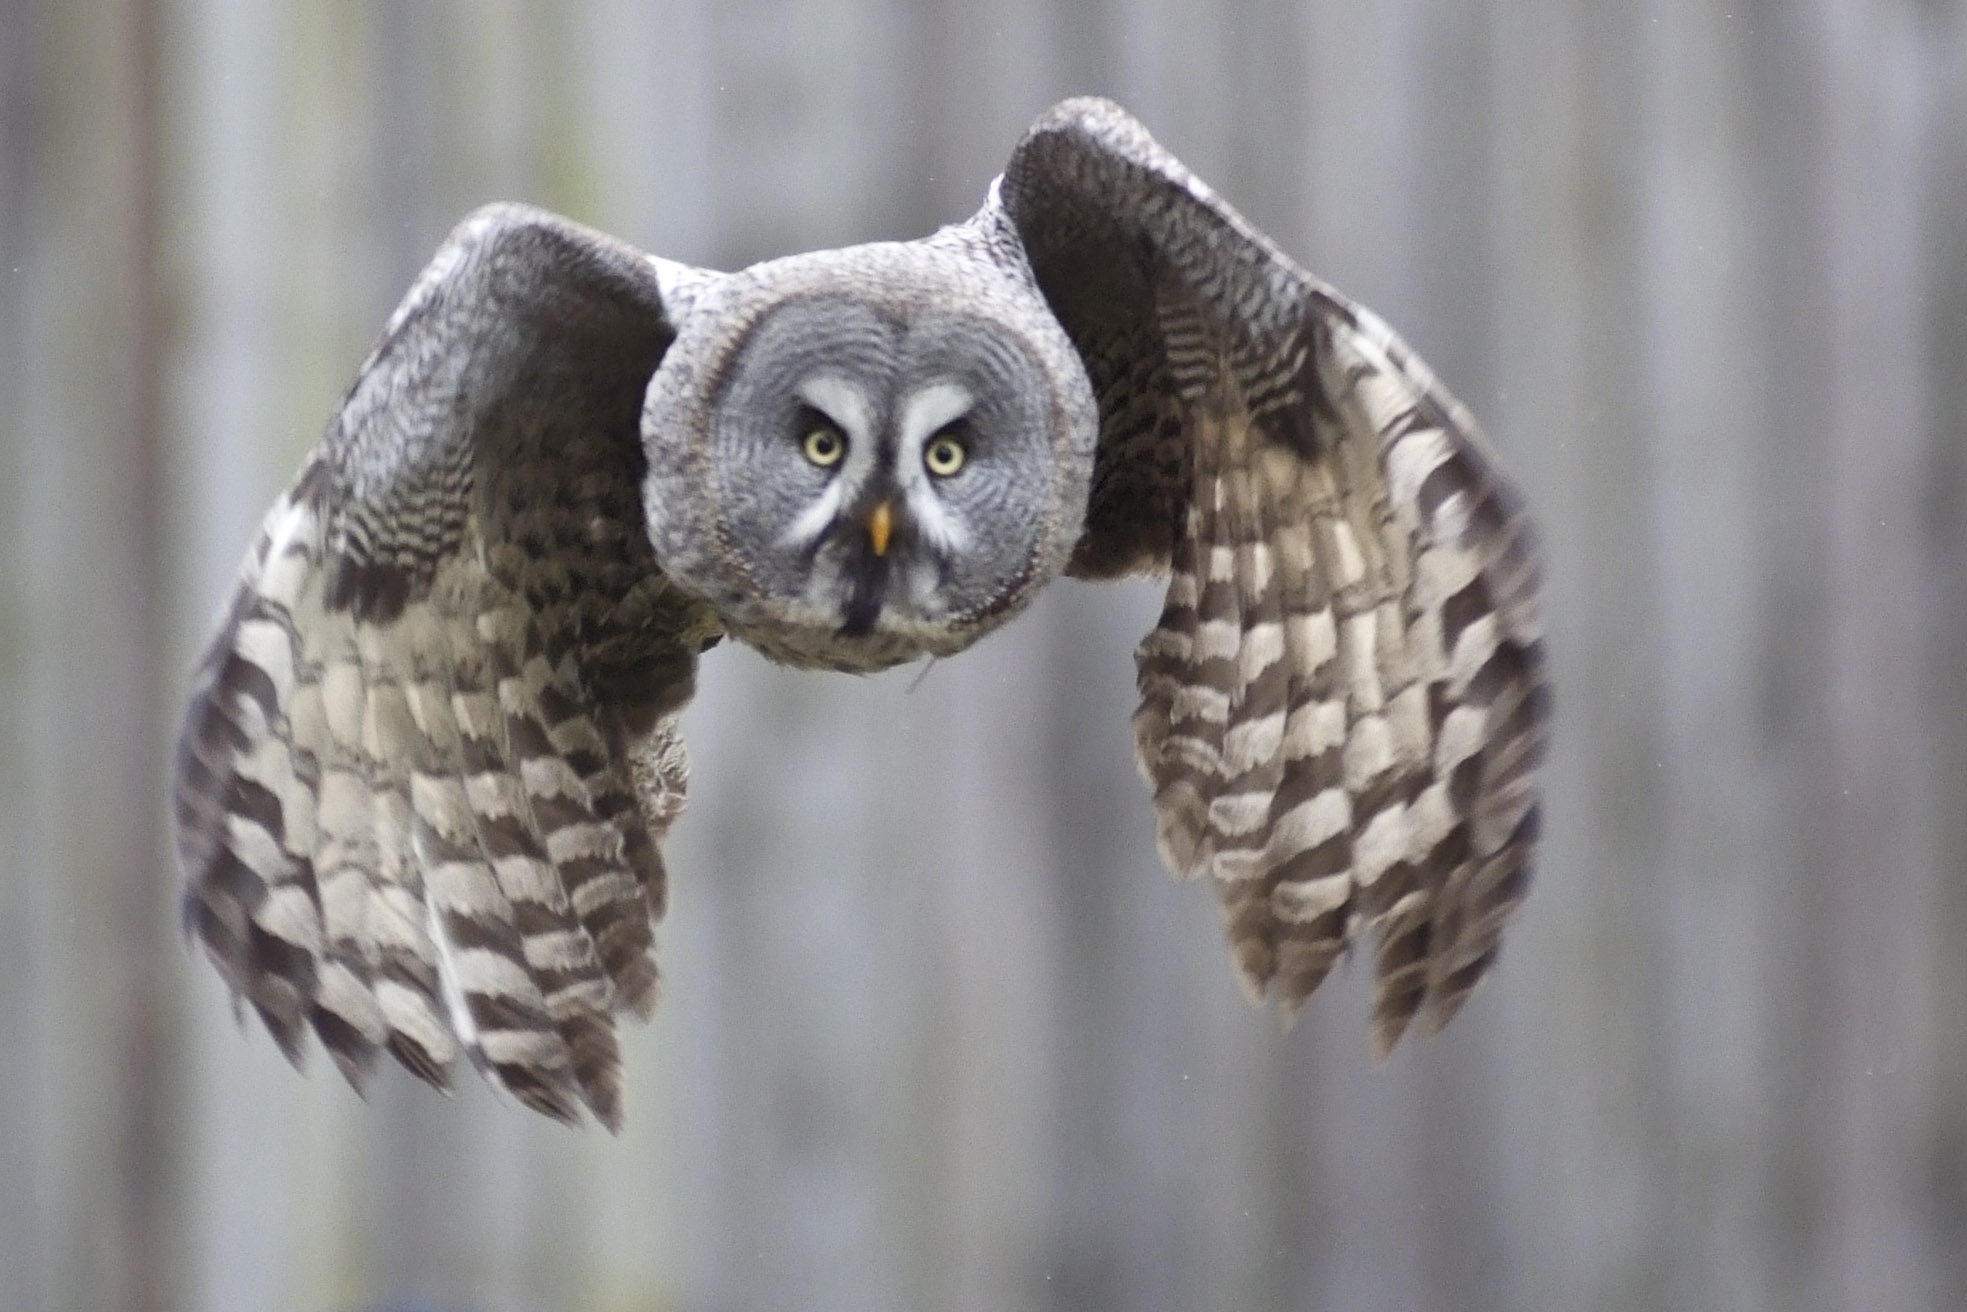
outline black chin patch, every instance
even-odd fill
[[[863,548],[855,553],[845,572],[845,581],[848,589],[840,635],[846,637],[864,637],[872,632],[883,604],[888,578],[888,559]]]

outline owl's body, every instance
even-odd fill
[[[959,651],[1014,615],[1053,577],[1166,573],[1169,601],[1140,650],[1136,742],[1170,869],[1216,881],[1240,978],[1295,1010],[1364,927],[1377,950],[1374,1040],[1384,1052],[1418,1012],[1445,1023],[1486,971],[1530,872],[1546,707],[1534,549],[1526,522],[1473,422],[1382,323],[1297,269],[1110,104],[1073,100],[1039,120],[976,217],[924,240],[799,255],[723,275],[661,261],[554,216],[516,206],[489,206],[462,225],[409,292],[297,482],[271,511],[198,678],[180,746],[176,809],[189,925],[291,1056],[311,1028],[358,1085],[383,1049],[442,1086],[460,1050],[531,1107],[571,1120],[582,1102],[611,1127],[622,1115],[614,1014],[654,1005],[651,925],[665,907],[659,840],[682,807],[685,772],[676,723],[702,650],[726,635],[793,666],[860,672]]]

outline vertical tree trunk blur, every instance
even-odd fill
[[[1631,21],[1644,69],[1637,139],[1642,200],[1635,215],[1635,252],[1652,270],[1632,309],[1647,370],[1644,376],[1656,607],[1645,617],[1655,634],[1639,640],[1658,664],[1650,683],[1659,718],[1655,759],[1633,763],[1655,777],[1653,822],[1661,828],[1659,877],[1644,891],[1658,940],[1653,961],[1665,1002],[1643,1055],[1653,1064],[1651,1114],[1670,1127],[1654,1183],[1693,1205],[1659,1218],[1646,1273],[1663,1303],[1783,1308],[1791,1299],[1772,1296],[1769,1218],[1758,1211],[1771,1186],[1769,1145],[1756,1133],[1769,1076],[1769,930],[1790,857],[1780,825],[1786,801],[1762,740],[1759,683],[1766,677],[1763,492],[1768,465],[1789,458],[1768,446],[1770,356],[1787,345],[1763,318],[1761,253],[1769,226],[1752,144],[1759,132],[1804,130],[1757,118],[1753,57],[1769,38],[1713,8],[1671,3]]]
[[[1930,730],[1935,736],[1934,804],[1939,880],[1924,938],[1930,950],[1932,1015],[1945,1018],[1967,993],[1967,954],[1957,946],[1967,923],[1967,738],[1967,680],[1957,677],[1967,637],[1967,371],[1959,366],[1967,357],[1967,136],[1956,129],[1967,120],[1967,6],[1956,5],[1931,21],[1937,40],[1928,65],[1933,80],[1923,143],[1931,170],[1923,201],[1926,338],[1922,358],[1926,381],[1926,485],[1921,491],[1918,513],[1932,533],[1938,570],[1934,590],[1937,613],[1928,654],[1928,680],[1933,696]],[[1931,1228],[1937,1307],[1967,1306],[1967,1246],[1946,1241],[1967,1226],[1967,1026],[1941,1021],[1930,1028],[1933,1056],[1928,1161],[1922,1171],[1937,1224]]]
[[[1654,1009],[1631,1005],[1655,989],[1652,882],[1660,860],[1658,632],[1649,532],[1645,370],[1640,334],[1640,96],[1645,71],[1636,44],[1648,17],[1634,8],[1504,5],[1493,32],[1490,224],[1494,236],[1493,391],[1463,390],[1519,466],[1543,533],[1556,714],[1548,776],[1545,855],[1525,918],[1542,927],[1507,944],[1490,1005],[1500,1012],[1497,1042],[1498,1190],[1485,1204],[1500,1213],[1510,1306],[1641,1308],[1666,1305],[1648,1201],[1658,1196]]]
[[[8,200],[8,408],[17,427],[8,510],[10,555],[23,583],[9,598],[25,714],[9,732],[15,898],[7,918],[11,960],[25,961],[35,994],[4,999],[10,1022],[30,1026],[8,1061],[27,1077],[8,1115],[28,1121],[27,1188],[10,1187],[9,1282],[19,1273],[27,1298],[84,1306],[154,1309],[177,1307],[182,1241],[174,1208],[178,952],[157,795],[165,767],[163,628],[166,536],[158,488],[165,440],[164,373],[171,343],[163,247],[161,8],[147,0],[92,6],[13,5],[8,16],[8,181],[23,184]]]
[[[1935,755],[1925,658],[1936,598],[1925,525],[1903,508],[1922,505],[1929,477],[1922,304],[1926,273],[1920,206],[1929,91],[1917,11],[1822,0],[1810,28],[1820,73],[1823,312],[1829,355],[1824,378],[1826,556],[1820,656],[1825,688],[1816,768],[1808,784],[1814,843],[1811,938],[1826,966],[1814,991],[1809,1044],[1825,1077],[1810,1090],[1818,1126],[1810,1158],[1825,1305],[1854,1310],[1931,1306],[1931,1233],[1924,1218],[1933,1054],[1927,927],[1935,903],[1932,781]],[[1916,202],[1884,208],[1881,197],[1910,197]]]
[[[44,1083],[37,1066],[45,1045],[38,1034],[46,964],[39,940],[44,889],[37,880],[17,877],[0,880],[0,959],[12,967],[0,973],[0,1046],[16,1057],[0,1064],[0,1104],[17,1110],[0,1125],[0,1295],[28,1306],[46,1306],[54,1284],[52,1265],[42,1256],[42,1228],[37,1219],[54,1167],[37,1143]],[[23,270],[34,265],[32,188],[38,176],[40,14],[31,0],[7,0],[0,8],[0,289],[0,414],[20,414],[28,403],[29,330]],[[30,701],[20,696],[0,699],[0,840],[9,851],[24,852],[30,836],[32,770],[27,752]],[[28,590],[15,574],[0,582],[0,684],[13,690],[31,687],[33,618]],[[21,427],[15,423],[0,446],[0,555],[19,560],[26,549],[23,488],[30,463]]]

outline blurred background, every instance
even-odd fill
[[[1967,1298],[1967,110],[1967,6],[1936,0],[1423,0],[1185,5],[1172,0],[818,1],[6,0],[0,4],[0,746],[0,1307],[343,1312],[398,1300],[428,1309],[1943,1309]],[[1154,587],[1057,586],[1029,617],[957,660],[871,680],[789,675],[728,644],[710,655],[687,727],[696,767],[692,807],[673,835],[660,1013],[629,1035],[628,1130],[575,1134],[494,1099],[468,1070],[449,1101],[390,1068],[362,1102],[319,1056],[297,1076],[183,944],[164,811],[167,748],[194,653],[265,506],[298,465],[397,297],[455,220],[486,198],[532,199],[676,259],[720,267],[817,246],[914,235],[969,214],[1033,116],[1071,92],[1113,94],[1290,253],[1394,322],[1492,431],[1543,527],[1558,711],[1540,879],[1492,981],[1446,1033],[1370,1065],[1361,963],[1335,976],[1288,1033],[1234,986],[1210,891],[1165,876],[1129,747],[1133,645],[1159,609]]]

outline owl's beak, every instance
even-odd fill
[[[877,557],[885,555],[893,529],[893,513],[889,502],[884,500],[875,507],[868,517],[867,526],[870,543],[874,553]]]

